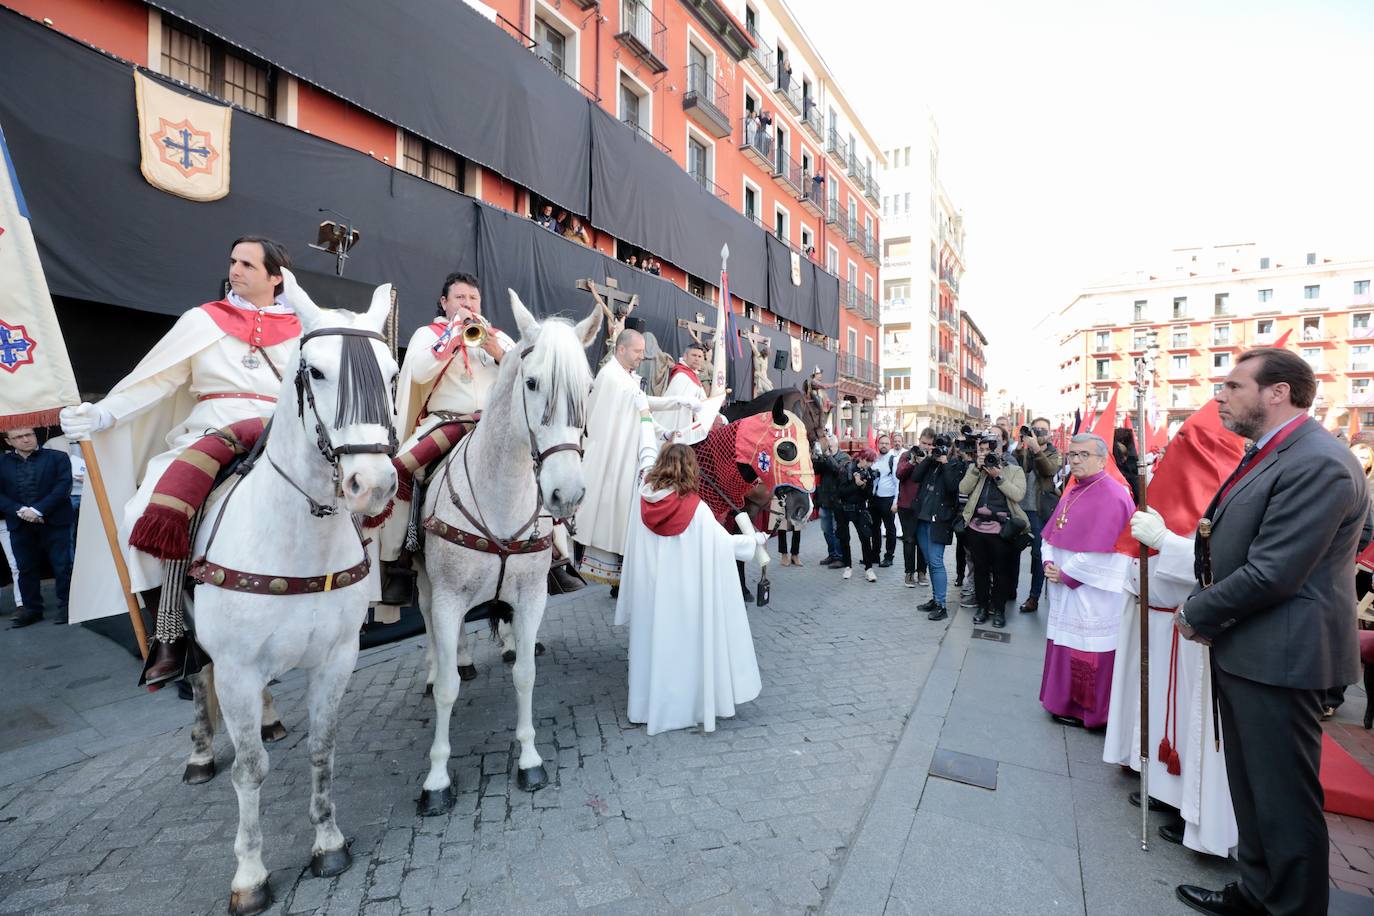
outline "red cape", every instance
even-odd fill
[[[674,376],[681,375],[689,378],[696,386],[704,391],[704,387],[700,379],[696,373],[687,366],[679,362],[672,367],[669,377],[670,383]]]
[[[299,336],[301,332],[300,321],[294,313],[271,313],[237,308],[226,299],[204,304],[200,306],[225,334],[257,347],[270,347]]]
[[[654,502],[641,496],[640,509],[641,518],[648,529],[658,535],[667,537],[679,535],[689,527],[701,498],[694,492],[683,496],[672,493]]]

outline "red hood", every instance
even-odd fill
[[[682,496],[670,493],[656,500],[641,497],[640,508],[641,517],[646,527],[655,534],[667,537],[679,535],[685,531],[690,524],[701,499],[695,492]]]

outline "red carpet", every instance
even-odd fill
[[[1374,821],[1374,776],[1328,735],[1323,733],[1320,780],[1325,796],[1325,810],[1332,813],[1351,816]]]

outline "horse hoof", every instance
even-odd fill
[[[198,785],[208,782],[214,778],[217,772],[215,762],[212,760],[204,764],[188,763],[183,774],[183,783],[191,785]]]
[[[535,655],[540,656],[544,655],[546,650],[544,645],[540,642],[536,642],[535,647]]]
[[[318,852],[313,855],[310,864],[311,873],[316,877],[332,877],[341,874],[351,866],[351,856],[346,845],[345,846],[338,849]]]
[[[453,807],[455,802],[455,793],[451,784],[439,790],[423,790],[417,804],[417,814],[422,817],[430,817],[441,816],[448,813]]]
[[[519,769],[517,782],[520,789],[529,792],[537,791],[547,785],[548,777],[545,768],[541,764],[527,769]]]
[[[283,723],[279,721],[261,726],[261,741],[269,743],[279,741],[283,739],[288,735]]]
[[[516,661],[516,652],[513,650],[505,650],[501,656],[504,663],[510,664]]]
[[[478,675],[475,665],[459,665],[457,670],[461,681],[470,681],[476,679]]]
[[[426,683],[424,690],[424,696],[428,697],[433,695],[434,688],[432,683]]]
[[[272,905],[272,896],[269,884],[265,880],[263,883],[246,891],[232,891],[228,910],[232,916],[250,916],[266,911]]]

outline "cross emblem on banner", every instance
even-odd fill
[[[33,351],[37,343],[30,338],[22,325],[15,326],[0,320],[0,368],[14,374],[21,366],[33,363]]]
[[[211,173],[213,164],[220,154],[212,144],[210,132],[196,129],[187,119],[174,124],[159,118],[160,129],[151,137],[158,147],[161,160],[175,168],[188,178],[194,175]]]

